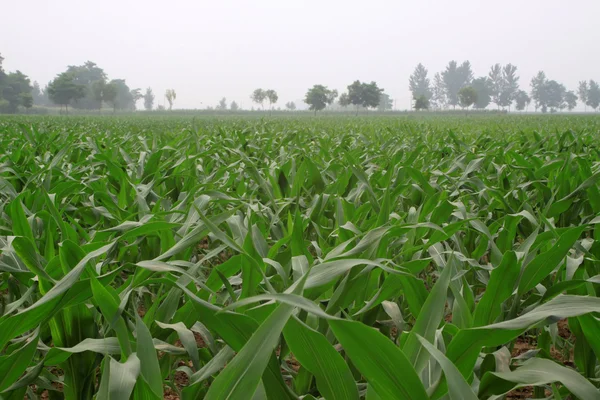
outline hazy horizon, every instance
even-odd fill
[[[253,106],[249,97],[254,88],[275,89],[279,95],[277,106],[302,99],[307,89],[315,84],[322,84],[342,92],[353,80],[375,81],[395,100],[398,109],[410,108],[409,76],[420,61],[428,69],[430,79],[451,60],[470,60],[475,76],[487,75],[490,65],[512,63],[518,67],[520,88],[529,91],[530,78],[540,69],[575,92],[579,80],[600,79],[600,56],[594,51],[600,38],[596,25],[600,1],[571,1],[568,7],[556,0],[519,2],[511,0],[491,5],[472,0],[452,2],[428,1],[411,3],[388,1],[355,2],[327,1],[282,2],[273,0],[216,2],[177,0],[169,2],[108,0],[93,6],[70,0],[57,4],[39,0],[11,3],[1,6],[6,16],[0,26],[0,49],[6,71],[20,70],[43,87],[69,65],[80,65],[89,59],[103,68],[110,78],[123,78],[131,88],[153,87],[157,104],[164,104],[163,92],[168,88],[176,89],[177,97],[174,108],[203,108],[216,105],[220,98],[241,103],[245,109]]]

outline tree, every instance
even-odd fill
[[[490,72],[488,74],[489,87],[490,91],[491,101],[496,105],[499,110],[502,103],[501,97],[503,88],[503,82],[502,69],[501,64],[497,63],[490,68]]]
[[[587,97],[587,102],[586,104],[591,107],[596,111],[597,109],[600,105],[600,85],[595,81],[590,79],[589,86]]]
[[[103,69],[101,68],[95,63],[91,61],[86,61],[83,65],[77,66],[72,65],[67,67],[67,72],[72,74],[73,78],[75,84],[79,84],[85,86],[85,93],[83,97],[73,104],[74,109],[75,108],[88,110],[101,109],[102,100],[98,100],[97,93],[93,92],[94,84],[99,81],[106,84],[107,77]]]
[[[515,98],[515,96],[519,88],[519,83],[518,85],[519,77],[516,75],[517,67],[511,64],[504,65],[502,76],[502,84],[500,98],[500,104],[504,107],[508,107],[510,113],[510,107]]]
[[[429,101],[432,97],[432,91],[430,85],[430,81],[427,76],[428,71],[420,62],[410,76],[409,81],[409,88],[412,93],[413,100],[423,96]]]
[[[517,111],[522,111],[530,104],[531,100],[531,99],[525,91],[521,90],[518,90],[515,96],[516,106]]]
[[[471,66],[469,61],[464,61],[459,67],[456,61],[451,60],[441,76],[443,81],[448,103],[454,107],[459,103],[458,93],[460,89],[470,84],[473,78]]]
[[[471,86],[477,93],[477,99],[474,104],[474,108],[480,109],[484,109],[490,104],[491,100],[490,92],[491,92],[490,86],[491,86],[490,80],[486,77],[480,77],[473,80]]]
[[[565,87],[561,84],[554,80],[551,80],[546,83],[545,91],[546,97],[546,106],[549,108],[551,112],[555,112],[559,109],[565,109],[566,105],[564,97],[566,91]]]
[[[21,96],[21,105],[27,109],[28,110],[32,108],[33,104],[33,97],[31,93],[21,93],[20,98]]]
[[[265,91],[259,88],[254,90],[250,97],[253,102],[257,104],[260,104],[261,108],[263,108],[263,103],[267,96]]]
[[[346,93],[342,93],[339,98],[338,102],[341,107],[347,107],[351,104],[349,95]]]
[[[414,99],[414,109],[417,111],[426,110],[430,107],[430,103],[429,101],[425,95],[421,95]]]
[[[534,103],[535,110],[537,111],[538,108],[541,108],[543,112],[546,112],[547,106],[547,95],[546,91],[547,87],[547,79],[545,74],[543,71],[539,71],[535,77],[533,77],[530,84],[531,88],[531,98],[533,99]]]
[[[102,106],[102,103],[104,99],[104,92],[106,84],[107,83],[103,80],[100,80],[93,82],[91,88],[94,99],[98,104],[99,105],[98,109],[101,110]]]
[[[436,73],[434,77],[434,83],[433,83],[431,103],[435,108],[442,109],[446,108],[447,102],[446,90],[445,87],[444,82],[440,73]]]
[[[304,102],[309,105],[309,109],[315,112],[315,116],[318,111],[323,110],[326,106],[332,104],[337,96],[337,90],[329,90],[326,86],[320,85],[315,85],[308,90],[305,96]]]
[[[465,86],[459,90],[458,95],[460,104],[462,108],[467,108],[474,104],[477,100],[477,91],[473,87],[469,86]]]
[[[118,87],[117,87],[116,83],[112,82],[110,82],[104,86],[102,93],[102,100],[112,105],[113,109],[113,112],[116,112],[117,106]]]
[[[176,93],[174,89],[167,89],[165,93],[165,97],[169,104],[169,109],[171,112],[173,104],[176,99]]]
[[[134,98],[132,92],[126,83],[125,79],[114,79],[109,82],[115,86],[117,94],[115,98],[112,103],[113,105],[113,109],[126,110],[134,110]]]
[[[130,94],[131,94],[133,110],[136,111],[137,109],[137,102],[143,98],[144,97],[141,93],[141,89],[139,88],[137,88],[132,90],[131,89]]]
[[[393,108],[393,102],[388,94],[382,92],[380,95],[380,99],[378,107],[378,111],[385,111],[392,110]]]
[[[285,104],[286,109],[290,111],[292,111],[296,110],[296,106],[295,103],[290,101]]]
[[[278,95],[276,91],[271,89],[264,91],[265,96],[269,101],[270,105],[270,109],[274,108],[273,107],[273,104],[276,104],[278,100]]]
[[[564,94],[564,100],[569,111],[571,111],[576,107],[577,103],[577,95],[572,91],[566,91]]]
[[[232,101],[230,105],[230,110],[233,112],[235,112],[239,110],[239,108],[238,104],[234,101]]]
[[[144,99],[144,106],[147,111],[152,111],[155,98],[155,97],[151,88],[149,87],[148,87],[143,97]]]
[[[16,72],[12,72],[6,75],[3,80],[3,85],[0,98],[4,98],[8,104],[5,106],[7,112],[12,113],[16,112],[19,106],[25,106],[25,103],[29,104],[29,97],[31,97],[31,88],[30,79],[23,73],[17,70]]]
[[[67,72],[64,72],[60,74],[52,81],[48,85],[48,96],[52,102],[61,106],[65,106],[66,113],[68,113],[68,105],[84,97],[85,95],[85,85],[75,83],[73,75]]]
[[[585,111],[587,111],[588,91],[588,85],[587,81],[584,80],[579,82],[578,89],[577,93],[579,97],[579,99],[584,105]]]
[[[34,81],[31,94],[32,93],[34,104],[39,105],[46,105],[50,102],[49,101],[46,91],[41,89],[37,81]]]
[[[219,103],[216,108],[218,110],[227,110],[227,101],[225,97],[223,97],[219,102]]]
[[[347,87],[348,91],[346,96],[342,95],[344,104],[340,100],[340,105],[351,104],[356,106],[356,115],[358,115],[359,106],[366,108],[374,108],[378,107],[380,100],[380,96],[383,91],[373,80],[371,83],[362,83],[357,80]]]

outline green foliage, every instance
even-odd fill
[[[460,66],[456,61],[452,60],[448,65],[441,75],[448,104],[454,107],[459,104],[459,99],[458,92],[464,87],[469,85],[473,79],[473,74],[470,62],[468,60],[463,62]]]
[[[309,110],[316,112],[323,110],[326,106],[332,104],[337,96],[337,90],[329,90],[326,86],[320,85],[315,85],[310,89],[309,89],[305,96],[304,102],[309,105]]]
[[[64,72],[60,74],[52,81],[48,85],[48,96],[52,102],[61,106],[65,106],[65,109],[68,113],[68,106],[73,102],[77,101],[85,96],[86,88],[83,84],[76,83],[75,77],[72,73]]]
[[[340,98],[340,106],[346,106],[351,104],[356,107],[356,113],[358,114],[359,107],[362,107],[366,109],[372,108],[376,108],[379,106],[383,89],[378,87],[378,85],[373,81],[370,83],[362,83],[357,80],[347,87],[348,92],[343,94]],[[334,97],[337,97],[337,90],[336,92]]]
[[[414,99],[414,108],[416,111],[420,111],[429,109],[430,104],[429,101],[425,95],[420,95],[419,97],[415,98]]]
[[[420,63],[419,63],[409,78],[409,88],[412,93],[413,100],[423,96],[429,101],[432,97],[432,93],[429,78],[427,78],[428,70]]]
[[[267,97],[266,91],[262,89],[259,88],[254,90],[250,97],[253,102],[257,104],[260,104],[262,109],[264,101]]]
[[[477,99],[474,104],[474,107],[480,109],[484,109],[490,104],[491,100],[491,82],[489,78],[484,77],[480,77],[473,80],[470,86],[477,92]]]
[[[471,86],[467,86],[460,89],[458,94],[460,106],[464,108],[468,108],[469,107],[477,102],[478,94],[476,90]]]
[[[151,111],[153,108],[155,97],[151,88],[149,87],[148,87],[145,92],[143,96],[144,102],[144,107],[147,111]]]
[[[144,116],[125,117],[3,117],[0,125],[0,277],[0,397],[8,399],[222,399],[481,399],[514,397],[516,388],[529,387],[538,397],[599,399],[600,314],[600,155],[596,147],[600,118],[594,115],[496,116],[426,116],[356,118],[287,116],[274,118]],[[333,101],[333,92],[319,84],[310,90],[323,106]],[[476,92],[468,86],[459,91],[461,99]]]

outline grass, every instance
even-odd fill
[[[0,128],[0,398],[7,399],[177,399],[473,399],[534,397],[600,399],[599,243],[600,229],[600,118],[595,116],[471,116],[345,117],[117,117],[1,117]]]

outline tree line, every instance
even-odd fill
[[[482,110],[493,104],[499,109],[510,111],[512,107],[519,111],[527,110],[532,101],[535,111],[554,112],[565,109],[572,110],[580,103],[596,111],[600,105],[600,84],[593,80],[579,82],[576,92],[568,89],[556,80],[548,78],[542,70],[531,79],[528,91],[521,89],[516,65],[510,64],[493,64],[486,75],[475,77],[471,64],[468,60],[461,63],[453,60],[449,62],[443,71],[435,73],[431,81],[426,67],[420,62],[409,77],[409,89],[412,95],[412,107],[416,110],[445,110],[459,106],[465,109],[471,108]],[[103,69],[90,60],[81,65],[70,65],[43,88],[20,71],[5,73],[2,66],[3,59],[0,54],[0,113],[15,113],[21,108],[28,110],[35,105],[44,106],[57,105],[67,113],[69,107],[81,110],[101,110],[105,105],[114,110],[135,111],[141,99],[146,110],[154,109],[155,95],[149,86],[143,94],[140,88],[130,88],[124,79],[109,79]],[[357,113],[362,109],[392,110],[393,106],[390,96],[374,82],[361,82],[357,80],[347,86],[347,90],[341,94],[336,90],[320,84],[312,86],[305,94],[304,101],[314,113],[324,109],[341,110],[353,109]],[[250,95],[251,100],[263,110],[265,101],[269,102],[269,112],[279,100],[278,93],[272,89],[257,88]],[[226,98],[222,98],[214,109],[237,111],[242,108],[234,101],[228,104]],[[167,89],[163,97],[171,110],[177,97],[175,89]],[[297,109],[295,102],[287,102],[284,107],[291,112]],[[162,104],[157,109],[165,109]]]
[[[66,71],[59,74],[43,88],[36,82],[31,83],[29,77],[19,71],[5,73],[2,66],[3,59],[0,55],[0,113],[14,113],[21,107],[29,109],[34,105],[44,106],[57,105],[68,113],[68,107],[83,110],[102,110],[103,105],[107,105],[115,111],[119,110],[136,111],[138,101],[143,100],[144,108],[148,110],[153,110],[155,97],[151,87],[147,88],[144,93],[138,88],[131,89],[127,84],[125,79],[109,79],[103,69],[93,62],[88,61],[81,65],[72,65],[67,67]],[[174,89],[169,89],[164,95],[171,109],[176,96]]]
[[[579,82],[577,93],[567,89],[564,85],[553,79],[549,79],[543,71],[539,71],[530,81],[530,92],[520,89],[517,67],[512,64],[495,64],[491,66],[487,75],[475,78],[470,62],[466,61],[459,63],[453,60],[449,62],[444,70],[435,74],[432,83],[428,76],[428,71],[420,62],[409,77],[409,89],[412,94],[413,108],[417,110],[432,109],[436,110],[455,109],[457,105],[466,109],[470,107],[482,110],[486,108],[491,104],[495,104],[498,110],[502,109],[510,111],[513,105],[519,111],[526,110],[532,101],[536,112],[540,109],[543,113],[567,109],[572,111],[579,101],[585,106],[597,110],[600,105],[600,85],[593,80]]]

